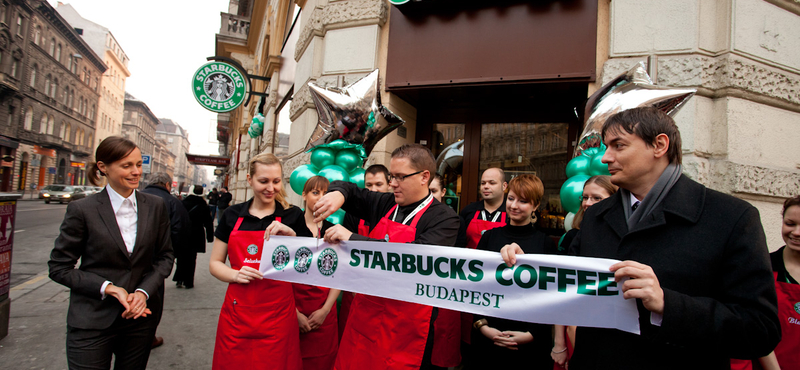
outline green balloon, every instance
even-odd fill
[[[335,164],[343,168],[348,172],[350,172],[360,165],[361,159],[357,151],[353,149],[344,149],[336,153],[335,160]]]
[[[293,171],[290,177],[290,185],[292,189],[296,194],[301,195],[306,182],[312,177],[317,175],[318,171],[314,166],[310,164],[306,164],[298,167]]]
[[[330,165],[321,169],[317,174],[326,178],[331,182],[336,181],[350,181],[349,174],[341,167],[337,165]]]
[[[317,148],[312,152],[310,160],[313,165],[318,168],[323,168],[330,165],[334,164],[335,160],[335,155],[333,150],[328,148]]]
[[[591,177],[588,175],[582,174],[568,178],[562,186],[560,190],[560,197],[563,210],[564,209],[568,212],[577,213],[580,208],[584,183]]]
[[[568,162],[566,169],[566,174],[568,178],[578,175],[589,175],[589,166],[591,161],[590,157],[579,155]]]
[[[610,175],[610,172],[608,170],[608,165],[602,162],[602,158],[605,152],[600,152],[591,158],[589,169],[589,174],[593,176],[598,175]]]
[[[335,212],[326,218],[326,220],[334,224],[340,224],[343,222],[345,215],[346,214],[344,210],[340,209]]]
[[[597,154],[599,150],[600,149],[596,147],[592,147],[585,150],[581,153],[582,155],[587,157],[591,157]]]
[[[347,147],[351,145],[343,139],[337,139],[328,144],[327,143],[327,147],[337,151]]]
[[[360,188],[364,188],[365,186],[365,170],[362,168],[356,168],[349,173],[350,178],[350,182],[354,183],[355,184]]]

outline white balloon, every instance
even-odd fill
[[[564,226],[566,231],[568,231],[572,229],[572,225],[574,217],[575,217],[575,213],[569,212],[565,217]]]

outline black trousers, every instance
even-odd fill
[[[114,370],[145,370],[149,358],[151,346],[158,322],[156,315],[151,315],[145,318],[131,319],[124,319],[119,316],[110,327],[103,330],[81,329],[68,326],[66,340],[68,365],[70,370],[107,370],[111,368],[112,354],[115,358]],[[106,299],[114,299],[112,296]]]
[[[194,275],[195,275],[197,252],[183,252],[180,254],[176,255],[176,269],[172,280],[178,282],[182,282],[185,287],[193,287]]]

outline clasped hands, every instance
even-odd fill
[[[130,294],[123,288],[110,284],[105,288],[105,293],[117,299],[122,304],[125,309],[121,316],[126,319],[137,319],[152,314],[146,303],[147,297],[142,291],[136,291]]]
[[[501,331],[487,325],[483,325],[479,330],[483,335],[493,341],[495,345],[512,350],[518,350],[518,345],[531,342],[534,338],[529,332],[511,331]]]
[[[309,332],[320,328],[329,314],[330,310],[323,307],[311,313],[311,315],[307,316],[302,313],[298,310],[296,311],[300,332],[304,334]]]
[[[664,292],[660,285],[658,278],[650,266],[631,260],[628,260],[612,264],[608,270],[615,273],[615,281],[618,283],[622,282],[621,289],[624,299],[640,299],[647,310],[659,314],[663,314],[664,308]],[[512,243],[503,247],[500,252],[503,259],[506,264],[511,268],[516,262],[516,254],[525,254],[517,243]]]

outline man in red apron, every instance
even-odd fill
[[[382,193],[387,193],[391,191],[389,184],[389,171],[383,164],[374,164],[365,169],[365,188],[370,191]],[[352,303],[356,293],[343,291],[339,313],[338,324],[339,340],[341,340],[347,321]],[[351,213],[346,213],[343,226],[351,232],[368,237],[370,232],[370,225],[365,220],[354,217]]]
[[[482,200],[469,204],[459,213],[460,225],[456,247],[475,249],[483,233],[487,230],[506,225],[505,192],[507,188],[504,171],[499,168],[488,168],[482,173],[480,186]],[[461,313],[461,340],[468,345],[470,341],[470,335],[473,323],[472,314],[466,313]],[[469,351],[467,347],[462,351],[467,358]]]
[[[336,181],[332,183],[327,194],[317,202],[316,217],[321,220],[340,208],[374,225],[368,237],[357,235],[338,225],[331,228],[324,234],[327,242],[338,242],[344,240],[379,240],[398,243],[416,243],[447,246],[454,245],[459,224],[458,217],[449,207],[433,199],[427,187],[435,170],[435,161],[429,149],[417,144],[408,144],[394,150],[390,165],[390,184],[393,188],[393,194],[379,193],[357,188],[354,184]],[[334,368],[339,370],[358,369],[431,369],[454,366],[460,362],[460,326],[458,313],[433,307],[358,294],[353,302],[348,325],[345,329]]]

